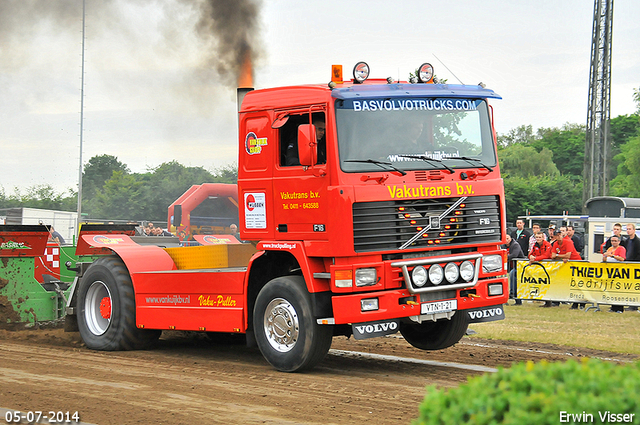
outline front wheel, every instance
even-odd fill
[[[161,330],[145,330],[137,328],[135,314],[135,301],[133,285],[128,271],[124,263],[118,256],[106,256],[98,259],[89,267],[80,282],[77,304],[77,319],[79,332],[87,347],[92,349],[109,351],[138,349],[147,347],[158,339],[161,334]]]
[[[408,343],[417,348],[424,350],[437,350],[446,348],[451,346],[458,342],[466,333],[469,323],[468,316],[465,311],[457,311],[450,320],[426,321],[420,324],[412,322],[411,323],[403,322],[400,323],[400,332]]]
[[[261,352],[267,361],[278,370],[285,372],[294,372],[311,368],[320,362],[325,356],[331,346],[333,331],[332,327],[324,325],[318,325],[314,318],[310,295],[307,290],[304,280],[301,276],[286,276],[273,279],[262,288],[256,299],[253,316],[253,325],[257,344]]]

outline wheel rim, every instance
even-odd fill
[[[95,335],[101,335],[105,333],[108,328],[110,323],[112,310],[111,305],[111,295],[107,286],[101,281],[94,281],[88,289],[85,301],[85,319],[88,329]]]
[[[299,321],[297,313],[294,307],[286,300],[282,298],[276,298],[269,303],[265,311],[264,320],[264,327],[267,340],[274,349],[280,352],[288,352],[294,348],[299,336]]]

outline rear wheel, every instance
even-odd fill
[[[265,359],[278,370],[286,372],[294,372],[311,368],[320,362],[325,356],[331,346],[333,331],[331,326],[317,324],[313,315],[311,300],[303,278],[299,276],[287,276],[274,279],[267,283],[258,294],[254,308],[253,325],[257,344]]]
[[[157,340],[161,334],[161,330],[145,330],[136,328],[135,311],[135,300],[132,282],[128,271],[122,260],[117,256],[100,257],[87,270],[80,281],[77,305],[77,316],[78,328],[82,338],[88,348],[99,350],[127,350],[145,348]]]
[[[458,311],[450,320],[444,320],[424,322],[420,324],[412,322],[410,323],[400,322],[400,332],[408,343],[417,348],[424,350],[437,350],[449,347],[455,344],[465,335],[469,322],[466,312],[462,311]]]

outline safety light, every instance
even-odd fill
[[[429,279],[433,285],[439,285],[442,281],[444,276],[444,272],[442,268],[439,264],[435,264],[430,267],[428,272],[429,278]]]
[[[421,287],[427,282],[427,273],[426,269],[422,266],[418,266],[414,268],[412,272],[412,276],[413,282],[416,286]]]
[[[332,65],[332,74],[331,81],[335,83],[342,83],[343,81],[343,69],[342,65]]]
[[[472,280],[474,275],[474,267],[472,263],[470,261],[466,260],[460,266],[460,275],[462,279],[468,282]]]
[[[335,270],[335,283],[336,287],[341,288],[347,288],[353,286],[353,275],[352,270]]]
[[[459,276],[459,271],[458,266],[454,263],[448,263],[445,267],[444,273],[445,275],[446,280],[450,283],[455,283],[457,280]]]
[[[411,219],[410,224],[413,225],[417,224],[417,221],[416,220],[412,220]]]
[[[433,69],[432,65],[428,63],[424,63],[419,67],[418,72],[418,79],[420,83],[428,83],[432,81],[433,77]]]
[[[368,65],[364,62],[358,62],[355,66],[353,70],[354,81],[359,84],[364,82],[369,76],[369,74],[370,70]]]

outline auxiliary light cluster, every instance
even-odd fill
[[[443,266],[439,264],[433,264],[427,267],[421,265],[415,266],[411,272],[411,276],[413,283],[416,287],[424,287],[428,282],[434,286],[438,286],[445,280],[450,284],[454,284],[461,278],[466,282],[470,282],[473,278],[475,274],[475,266],[471,261],[465,260],[459,265],[454,262],[450,262]]]

